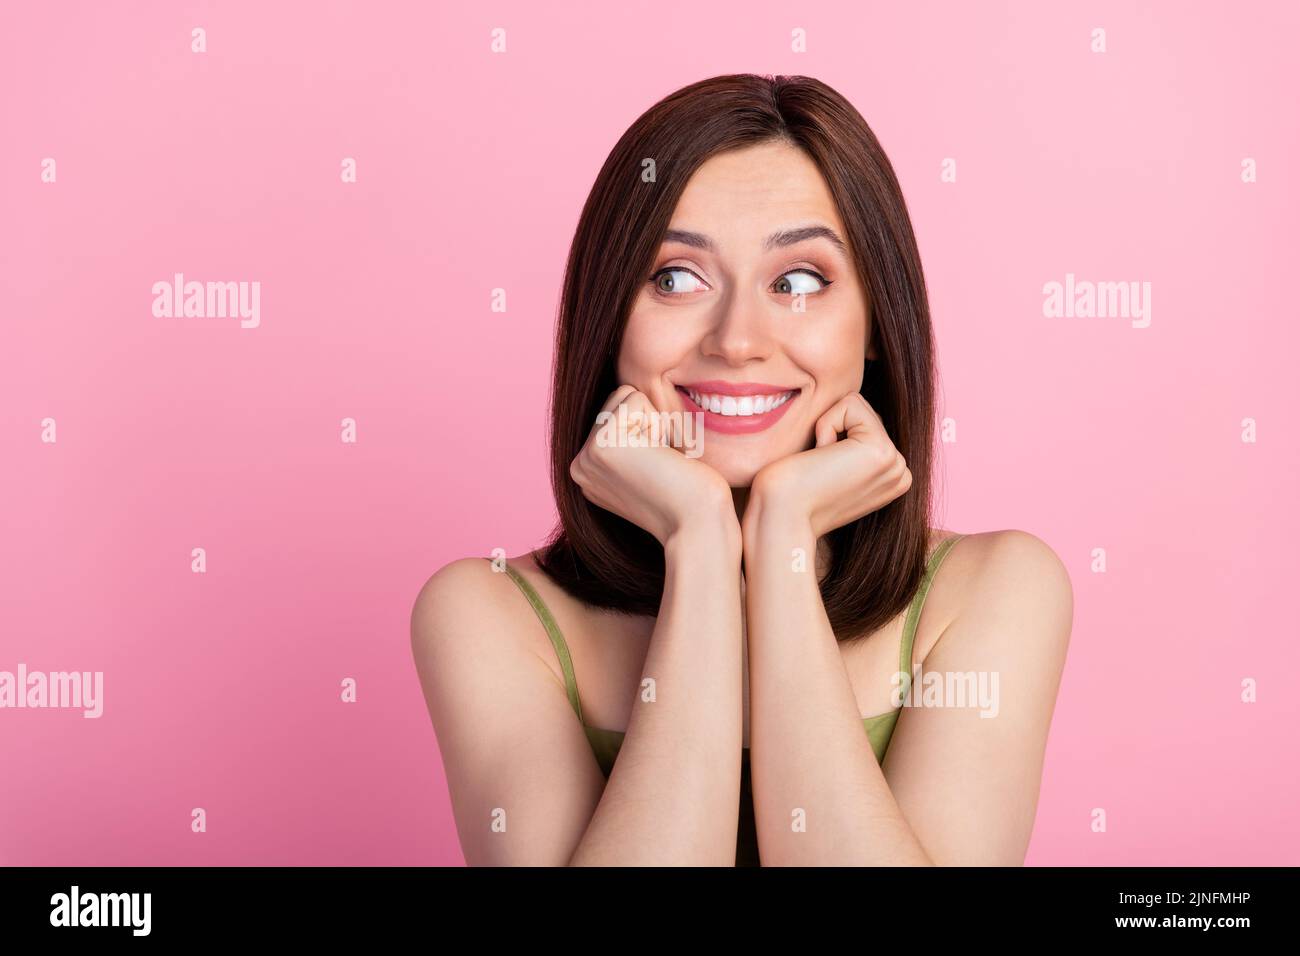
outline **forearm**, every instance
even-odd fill
[[[760,852],[764,865],[930,865],[928,857],[899,809],[866,737],[849,677],[821,600],[815,567],[816,539],[807,521],[761,511],[756,521],[747,524],[744,541],[751,715],[751,770]],[[807,557],[806,570],[794,570],[793,551],[799,547]]]
[[[571,860],[571,865],[734,865],[736,844],[742,735],[741,711],[742,671],[739,531],[732,522],[697,523],[670,538],[665,545],[665,587],[658,618],[646,656],[642,683],[619,755],[597,809]]]

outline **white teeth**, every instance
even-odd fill
[[[697,406],[715,413],[730,416],[749,416],[765,414],[784,404],[798,393],[794,391],[773,394],[735,397],[728,395],[707,394],[688,389],[687,393]]]

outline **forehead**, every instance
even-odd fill
[[[783,142],[772,142],[717,154],[704,162],[687,183],[671,219],[671,227],[707,233],[725,247],[746,252],[745,245],[756,245],[773,230],[817,221],[831,226],[841,235],[845,235],[835,202],[817,166],[804,151]]]

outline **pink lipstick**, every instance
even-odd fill
[[[766,430],[778,421],[800,394],[801,389],[761,383],[709,380],[675,386],[683,397],[685,410],[689,412],[704,412],[704,427],[723,434],[750,434]]]

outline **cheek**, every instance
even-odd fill
[[[842,320],[827,321],[809,329],[809,333],[790,343],[789,353],[794,362],[815,380],[819,403],[832,404],[844,395],[860,389],[863,378],[865,355],[865,335],[864,324],[860,318],[846,317]]]
[[[654,316],[634,311],[629,318],[622,340],[617,366],[620,383],[631,384],[647,394],[653,400],[662,400],[665,396],[659,394],[664,388],[662,380],[665,373],[679,365],[684,355],[688,354],[695,342],[681,324],[658,320]]]

